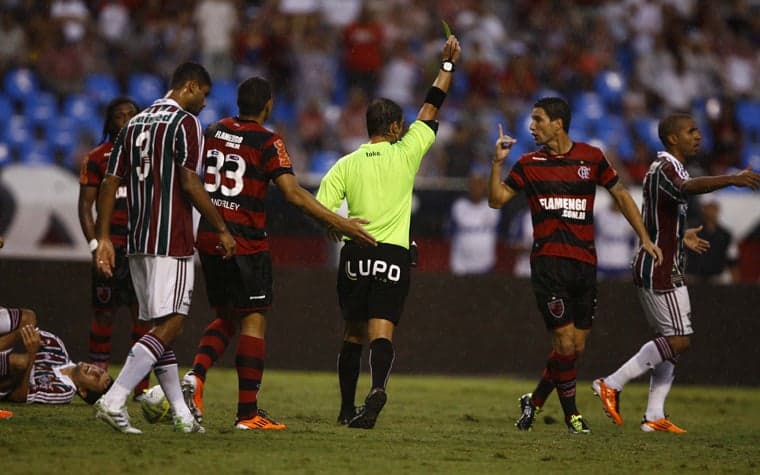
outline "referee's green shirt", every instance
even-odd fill
[[[410,126],[403,138],[395,143],[385,142],[363,144],[357,150],[342,157],[327,173],[322,180],[315,198],[326,207],[334,211],[339,208],[345,198],[348,204],[349,217],[363,218],[371,222],[364,227],[380,243],[393,244],[408,249],[412,194],[414,179],[424,155],[434,142],[435,134],[431,127],[416,119]]]

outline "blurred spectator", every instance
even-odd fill
[[[86,31],[89,25],[90,17],[90,13],[87,6],[83,0],[53,0],[50,6],[50,17],[58,23],[61,27],[66,41],[72,43],[76,43],[83,39]]]
[[[594,211],[595,243],[597,258],[597,275],[600,280],[611,279],[617,279],[621,280],[630,279],[631,273],[631,262],[637,242],[635,233],[619,209],[615,201],[611,199],[609,205],[600,207]]]
[[[402,42],[396,44],[393,49],[393,53],[384,69],[382,71],[379,88],[377,95],[394,101],[404,108],[414,104],[417,96],[415,89],[417,85],[419,77],[419,67],[415,59],[415,56],[408,43]]]
[[[311,98],[304,108],[302,108],[298,114],[298,135],[305,153],[311,155],[323,149],[327,138],[327,123],[323,114],[321,105],[316,98]]]
[[[469,179],[467,196],[460,197],[453,203],[451,211],[452,239],[451,244],[450,269],[455,275],[480,274],[490,272],[496,263],[496,249],[500,211],[489,206],[486,194],[487,190],[486,176],[479,174],[472,174]]]
[[[720,224],[720,204],[715,198],[708,195],[703,195],[707,197],[702,200],[701,211],[703,229],[699,232],[699,236],[710,242],[710,248],[701,255],[689,251],[687,261],[687,274],[691,282],[706,282],[714,284],[728,284],[735,283],[740,281],[738,261],[739,253],[737,244],[730,232]]]
[[[531,214],[527,206],[519,213],[515,214],[510,223],[509,232],[509,246],[515,257],[514,267],[512,273],[516,277],[527,278],[531,277],[530,255],[533,243],[533,228]]]
[[[79,44],[71,43],[64,40],[62,31],[57,30],[53,37],[49,38],[41,49],[37,66],[40,78],[44,86],[55,93],[60,97],[81,91],[83,86],[83,80],[86,73]]]
[[[374,97],[378,78],[383,64],[383,54],[381,47],[384,38],[382,25],[375,18],[369,8],[365,3],[357,20],[348,25],[343,31],[343,63],[348,87],[359,87],[364,90],[367,95]]]
[[[131,24],[129,8],[120,0],[106,0],[100,3],[97,19],[99,32],[109,45],[121,45],[127,41],[131,32]]]
[[[16,66],[24,61],[26,54],[26,38],[24,29],[18,24],[13,11],[3,9],[0,13],[0,77],[10,67]]]
[[[341,110],[340,116],[338,120],[337,131],[342,153],[355,149],[367,141],[366,114],[366,110],[369,103],[369,99],[365,91],[359,87],[352,87],[349,91],[348,96],[348,100]]]
[[[214,80],[233,78],[234,70],[232,60],[233,42],[239,23],[238,14],[239,10],[233,0],[200,0],[196,5],[194,16],[199,32],[201,56],[201,62],[206,68]]]

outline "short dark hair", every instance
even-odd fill
[[[208,71],[200,64],[193,62],[186,62],[179,65],[175,70],[172,76],[170,84],[170,89],[177,89],[181,87],[186,83],[193,80],[198,82],[202,86],[211,86],[212,82]]]
[[[111,130],[114,112],[117,107],[123,104],[132,104],[138,112],[140,108],[134,100],[126,96],[120,96],[113,99],[107,104],[106,109],[104,122],[102,135],[103,139],[109,138],[113,141],[115,138],[112,134]]]
[[[272,97],[272,91],[270,83],[266,79],[259,77],[251,77],[240,84],[237,93],[237,103],[239,111],[241,115],[257,115],[262,112],[267,103]]]
[[[564,132],[569,132],[571,117],[571,112],[569,104],[563,99],[559,97],[546,97],[539,100],[534,104],[534,108],[540,108],[545,111],[550,120],[562,119]]]
[[[668,147],[667,138],[669,135],[677,133],[681,122],[684,120],[694,119],[690,114],[683,112],[676,112],[668,115],[658,123],[658,136],[663,146]]]
[[[391,100],[386,98],[378,98],[371,101],[367,109],[366,116],[366,124],[369,137],[385,135],[389,130],[391,124],[395,122],[399,122],[403,120],[403,110],[398,104]]]
[[[112,378],[111,380],[105,389],[101,392],[93,390],[87,390],[86,396],[82,396],[77,390],[77,393],[87,404],[92,405],[104,394],[109,390],[114,383]]]

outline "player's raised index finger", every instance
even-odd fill
[[[499,137],[500,139],[504,137],[502,124],[499,123],[498,126]]]

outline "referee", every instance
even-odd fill
[[[338,298],[345,324],[343,345],[338,358],[338,372],[341,395],[341,407],[337,422],[352,428],[372,429],[386,401],[386,385],[394,358],[392,340],[394,329],[399,321],[410,284],[409,230],[414,179],[423,157],[435,140],[438,111],[444,102],[461,49],[454,35],[448,37],[441,54],[441,68],[426,97],[417,117],[404,134],[403,109],[391,100],[383,98],[374,99],[367,108],[366,118],[369,141],[340,159],[323,177],[316,198],[330,210],[337,210],[345,198],[350,216],[370,221],[364,228],[378,241],[378,247],[363,247],[347,239],[341,251],[337,282]],[[357,410],[354,403],[363,345],[369,341],[371,380],[372,386],[363,406]]]

